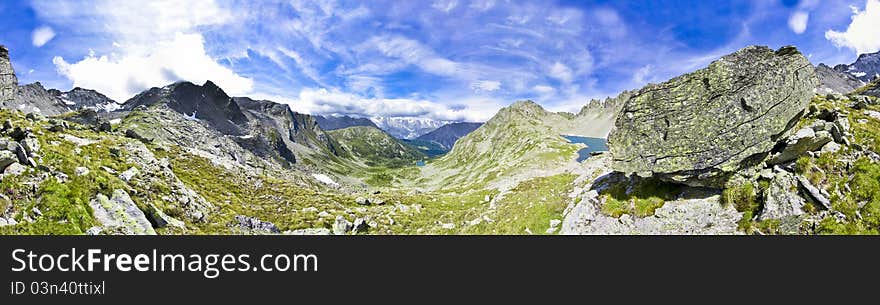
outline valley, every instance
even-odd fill
[[[317,116],[295,112],[283,103],[230,96],[211,80],[201,85],[183,81],[149,89],[124,102],[117,103],[96,92],[78,88],[66,93],[36,85],[19,86],[3,47],[0,68],[3,73],[0,160],[3,166],[0,188],[0,234],[287,234],[308,235],[401,234],[876,234],[880,228],[879,154],[880,120],[876,81],[853,80],[840,69],[815,68],[794,48],[747,47],[695,72],[601,101],[587,101],[579,113],[552,112],[531,101],[519,101],[501,109],[485,123]]]

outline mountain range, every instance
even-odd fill
[[[749,46],[696,71],[603,100],[587,101],[578,113],[548,111],[534,101],[522,100],[503,108],[485,123],[463,123],[414,118],[356,118],[341,116],[316,116],[295,112],[287,104],[230,95],[210,80],[200,85],[183,81],[145,90],[120,104],[93,90],[77,88],[67,92],[44,88],[40,83],[19,86],[6,49],[0,46],[0,162],[3,192],[0,196],[0,234],[613,234],[773,234],[876,233],[880,206],[879,167],[880,110],[877,97],[878,81],[868,82],[856,75],[871,72],[872,54],[845,68],[813,67],[794,46],[776,49]],[[586,159],[579,153],[591,143],[573,143],[569,136],[609,140],[607,152],[594,150]]]

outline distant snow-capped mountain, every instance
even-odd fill
[[[413,139],[430,132],[444,125],[453,122],[449,121],[437,120],[425,118],[403,117],[372,117],[369,119],[381,129],[387,132],[393,136],[400,139]]]

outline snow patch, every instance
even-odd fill
[[[312,174],[313,177],[317,180],[325,184],[335,186],[339,184],[337,183],[328,176],[324,174]]]
[[[184,119],[192,121],[201,121],[196,117],[197,111],[194,111],[192,115],[188,115],[184,113],[182,114],[184,117]]]
[[[123,120],[116,118],[118,119],[113,119],[108,122],[112,125],[117,125],[121,123],[122,121]]]
[[[113,102],[106,102],[108,103],[98,105],[96,106],[97,110],[103,111],[106,112],[112,112],[121,109],[122,107],[119,103]]]

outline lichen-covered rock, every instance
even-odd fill
[[[0,105],[6,107],[8,102],[14,98],[18,85],[17,79],[10,61],[7,48],[4,46],[0,45]]]
[[[707,68],[675,78],[665,83],[649,85],[635,93],[626,102],[609,137],[609,148],[614,160],[613,169],[627,174],[636,173],[642,176],[655,175],[663,179],[698,186],[721,186],[729,174],[761,160],[780,138],[784,137],[804,113],[818,83],[813,67],[807,59],[793,47],[784,47],[775,52],[767,47],[750,46],[711,63]]]
[[[561,225],[560,235],[616,235],[620,234],[639,235],[679,235],[683,234],[704,235],[722,235],[741,234],[737,230],[737,223],[742,217],[742,213],[737,212],[732,205],[723,205],[720,201],[720,196],[716,194],[702,198],[684,199],[666,202],[662,207],[656,210],[654,215],[646,217],[635,217],[625,214],[620,217],[608,216],[601,212],[601,200],[596,190],[591,190],[580,195],[580,200],[565,217]]]
[[[110,198],[102,194],[98,194],[90,203],[95,219],[102,224],[104,232],[111,232],[126,235],[155,235],[156,233],[146,216],[135,204],[127,193],[122,190],[115,190]]]
[[[806,127],[799,130],[785,141],[785,146],[781,152],[772,156],[768,161],[769,164],[778,164],[794,160],[810,151],[816,151],[821,149],[824,145],[833,141],[833,138],[830,132],[825,130],[818,130],[814,127]],[[830,126],[836,126],[832,124]]]
[[[769,187],[763,192],[764,202],[763,208],[759,216],[759,220],[777,219],[785,219],[799,216],[804,214],[803,208],[807,202],[798,195],[798,181],[792,174],[784,171],[779,171],[770,182]]]

